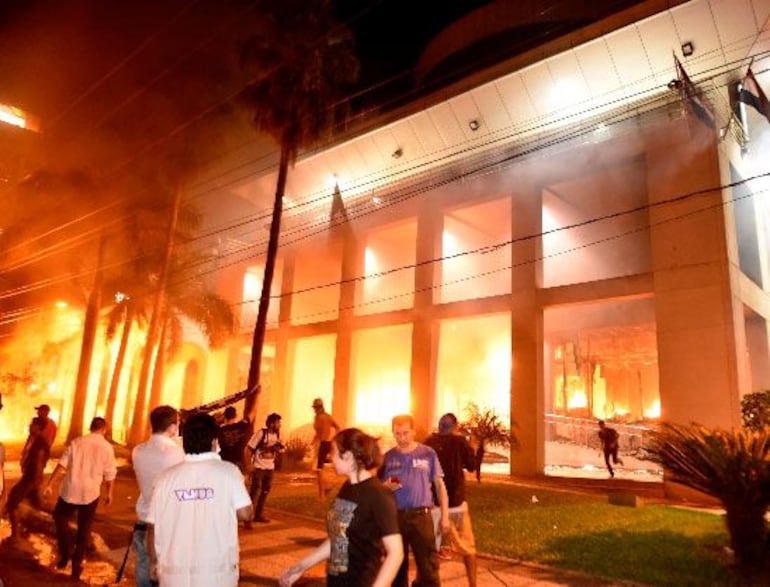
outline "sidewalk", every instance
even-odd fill
[[[112,585],[126,550],[135,518],[134,504],[138,492],[131,468],[122,468],[116,481],[113,504],[105,511],[101,505],[94,526],[96,552],[87,557],[81,582],[74,581],[66,574],[52,569],[56,555],[52,521],[47,514],[26,511],[30,537],[16,546],[4,541],[0,546],[0,576],[4,587],[41,587],[49,585]],[[241,530],[241,586],[276,585],[281,570],[291,565],[318,545],[326,537],[321,521],[269,509],[270,524],[256,526],[252,531]],[[479,587],[523,586],[534,587],[569,586],[585,587],[619,585],[624,583],[608,581],[564,570],[481,556],[479,562]],[[441,584],[448,587],[467,585],[462,561],[458,559],[441,562]],[[320,586],[325,584],[323,565],[316,565],[297,585]],[[133,585],[133,557],[129,557],[129,563],[120,585]],[[3,520],[0,530],[0,537],[5,538],[9,531],[7,521]]]

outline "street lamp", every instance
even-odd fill
[[[35,132],[40,132],[40,122],[39,118],[24,111],[16,107],[0,103],[0,122]]]

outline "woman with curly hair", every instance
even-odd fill
[[[376,439],[355,428],[339,431],[333,440],[332,462],[337,474],[348,476],[327,513],[327,539],[315,550],[280,575],[279,584],[283,587],[291,586],[311,567],[325,560],[328,587],[382,587],[391,585],[403,558],[402,540],[399,533],[396,507],[391,491],[384,487],[373,472],[381,464],[381,453]]]

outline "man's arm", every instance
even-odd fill
[[[65,474],[66,470],[59,462],[52,472],[46,485],[44,489],[44,495],[50,495],[52,491],[53,485],[61,477]]]
[[[105,481],[106,489],[106,494],[104,498],[104,502],[108,507],[112,503],[113,499],[113,495],[114,479],[110,479],[112,480]]]
[[[442,532],[448,532],[450,529],[450,525],[448,511],[448,494],[442,477],[438,476],[434,478],[434,485],[438,499],[441,512],[441,528]]]
[[[248,504],[248,506],[243,507],[236,510],[236,516],[239,521],[247,522],[251,520],[252,506]]]

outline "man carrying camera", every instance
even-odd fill
[[[253,467],[250,482],[250,494],[254,508],[253,521],[267,524],[270,520],[265,517],[263,513],[266,500],[272,486],[273,475],[276,465],[276,457],[284,448],[280,441],[281,416],[276,413],[272,413],[266,418],[265,427],[255,432],[247,444],[251,454],[251,463]]]

